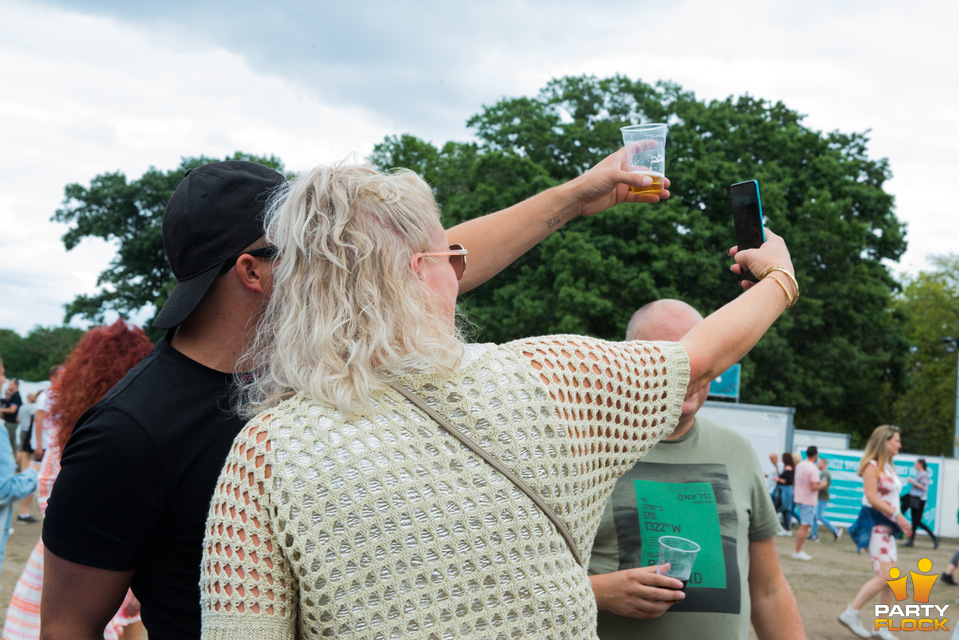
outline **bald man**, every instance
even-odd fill
[[[590,562],[591,579],[599,610],[599,639],[610,640],[641,637],[675,638],[748,639],[750,619],[760,640],[794,640],[806,637],[794,596],[782,573],[773,537],[781,529],[758,460],[748,440],[735,431],[695,416],[708,396],[708,386],[686,398],[677,428],[618,481],[603,516]],[[678,340],[703,318],[694,308],[678,300],[661,300],[644,306],[634,313],[627,330],[626,340]],[[701,546],[685,592],[678,590],[679,581],[654,573],[658,538],[668,534],[691,538]]]

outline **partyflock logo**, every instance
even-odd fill
[[[875,631],[885,628],[891,631],[930,631],[939,630],[948,631],[946,624],[949,620],[946,615],[949,605],[929,604],[929,596],[939,574],[928,574],[932,567],[932,562],[927,558],[921,558],[916,566],[921,573],[911,570],[909,576],[901,575],[900,569],[893,567],[889,572],[890,580],[885,580],[892,590],[897,602],[893,605],[875,605]],[[917,604],[901,604],[908,596],[907,583],[911,575],[913,586],[913,601]]]

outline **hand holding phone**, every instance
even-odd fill
[[[731,185],[729,188],[737,246],[739,250],[757,248],[765,242],[765,236],[761,203],[757,180],[750,180]],[[747,269],[742,267],[741,274],[742,279],[754,282],[759,280]]]

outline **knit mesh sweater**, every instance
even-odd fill
[[[201,579],[204,638],[262,639],[340,637],[377,639],[516,638],[595,639],[596,607],[586,570],[578,565],[554,525],[523,492],[392,389],[376,398],[372,410],[348,418],[299,394],[252,420],[237,438],[223,470],[211,505]],[[528,483],[564,521],[586,560],[613,482],[677,424],[689,376],[687,353],[676,343],[612,343],[576,336],[548,336],[503,345],[470,345],[455,376],[406,376],[400,381]]]

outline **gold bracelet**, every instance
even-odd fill
[[[791,308],[795,304],[795,300],[791,298],[790,294],[783,283],[777,278],[773,277],[772,280],[778,283],[784,292],[787,300],[787,309]]]
[[[788,302],[787,309],[792,308],[796,303],[800,297],[800,293],[797,280],[786,268],[779,266],[769,267],[761,276],[760,280],[764,279],[774,271],[784,273],[790,280],[793,284],[795,289],[795,297],[791,297],[785,286],[779,278],[773,278],[780,286],[783,290]]]

